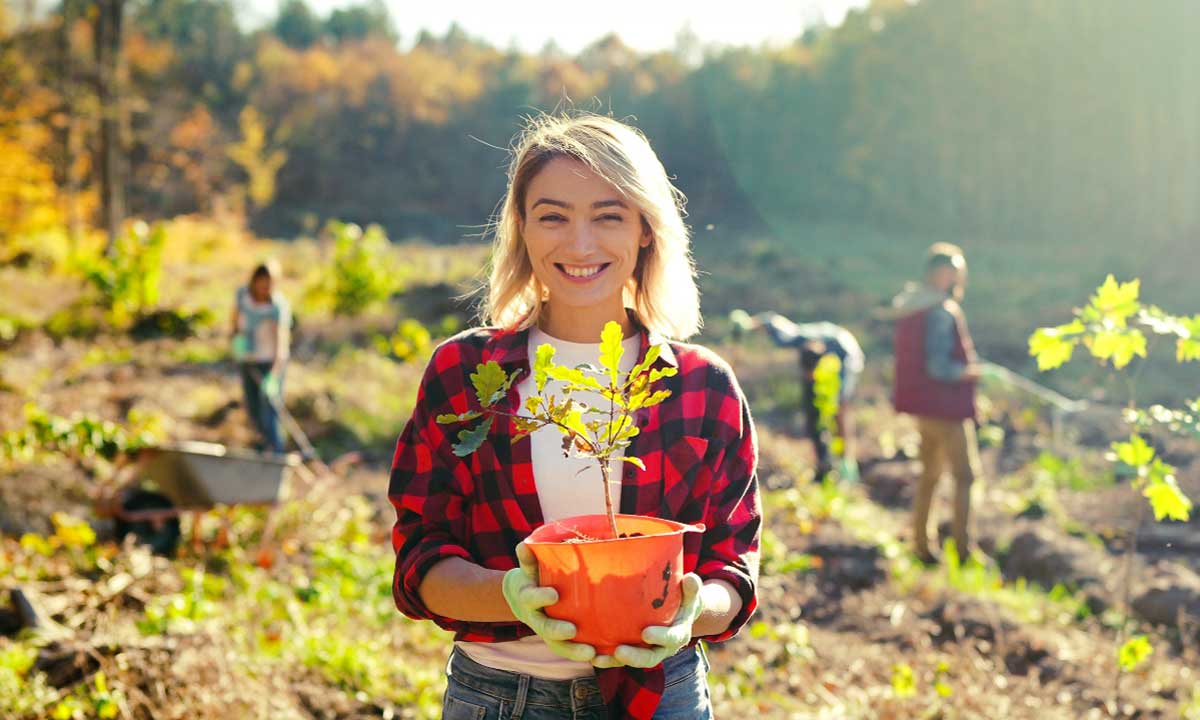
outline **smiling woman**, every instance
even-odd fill
[[[410,617],[428,619],[456,633],[444,706],[445,718],[689,718],[711,718],[706,662],[698,640],[725,640],[742,628],[755,609],[761,515],[756,480],[757,445],[749,409],[728,364],[703,347],[680,342],[698,331],[701,317],[680,196],[644,136],[612,118],[581,115],[535,119],[517,143],[497,224],[485,315],[492,325],[463,332],[437,348],[422,380],[412,418],[398,441],[388,495],[398,514],[392,538],[397,560],[393,590],[398,608]],[[624,374],[639,366],[660,377],[668,393],[662,403],[637,411],[637,427],[627,451],[641,472],[615,456],[607,477],[617,479],[620,511],[708,528],[684,538],[680,610],[668,625],[643,628],[640,644],[604,649],[574,640],[577,628],[542,611],[560,600],[555,587],[539,586],[538,561],[523,543],[535,529],[568,517],[605,512],[607,497],[601,465],[565,455],[561,435],[551,426],[521,435],[513,421],[486,424],[486,437],[468,458],[455,455],[454,439],[436,419],[480,410],[471,377],[481,363],[494,362],[512,382],[500,404],[509,412],[525,406],[538,390],[529,359],[550,344],[556,362],[575,368],[599,357],[601,330],[609,323],[621,325],[623,340],[613,362]],[[576,393],[570,401],[596,408],[611,401]]]
[[[520,139],[510,175],[510,186],[496,226],[493,264],[485,313],[497,326],[522,329],[548,323],[570,334],[555,337],[594,342],[608,317],[624,317],[623,307],[630,306],[648,328],[674,338],[688,338],[699,330],[701,318],[687,231],[682,219],[683,195],[670,184],[666,171],[644,137],[635,129],[606,117],[586,115],[569,118],[546,116],[534,121]],[[557,321],[541,317],[555,307],[562,307]]]

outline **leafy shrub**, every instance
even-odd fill
[[[131,224],[125,234],[118,238],[111,255],[80,259],[81,272],[98,295],[98,302],[109,312],[112,323],[123,327],[131,318],[140,317],[158,303],[163,251],[167,237],[165,227],[160,223],[151,227],[140,220]]]
[[[389,242],[384,230],[378,225],[369,225],[365,232],[357,224],[330,221],[325,228],[334,240],[334,254],[327,292],[331,295],[333,312],[337,315],[350,316],[358,315],[374,305],[388,298],[391,293],[397,289],[397,284],[388,254]]]
[[[31,402],[25,406],[25,427],[0,434],[0,461],[31,461],[47,453],[65,455],[74,459],[87,460],[94,458],[112,461],[124,453],[132,452],[154,442],[159,432],[156,419],[132,413],[128,425],[124,426],[89,415],[78,414],[68,418],[51,414]]]
[[[417,359],[422,359],[428,356],[433,344],[433,337],[429,330],[416,319],[408,318],[399,323],[394,333],[390,336],[377,336],[375,340],[376,347],[382,354],[390,356],[402,362]]]

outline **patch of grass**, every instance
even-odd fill
[[[178,407],[181,414],[185,413],[193,419],[206,419],[229,402],[231,397],[227,388],[221,385],[209,384],[200,384],[191,389],[187,397]]]
[[[230,354],[229,350],[222,342],[215,342],[210,339],[193,339],[184,342],[171,350],[169,357],[172,362],[184,364],[211,365],[228,359]]]
[[[784,512],[799,525],[832,520],[860,541],[876,546],[888,561],[892,579],[902,593],[938,591],[951,591],[987,600],[1014,612],[1023,622],[1068,624],[1085,619],[1091,614],[1083,595],[1060,585],[1048,590],[1020,579],[1012,583],[1005,580],[996,564],[988,559],[972,556],[961,560],[950,541],[946,544],[941,565],[932,569],[925,568],[912,552],[880,518],[880,510],[864,496],[861,486],[837,482],[830,478],[819,484],[806,483],[796,487],[764,494],[764,505],[770,512]]]
[[[80,357],[74,369],[80,371],[96,367],[125,364],[131,362],[134,356],[132,348],[121,345],[112,345],[94,344]]]
[[[371,350],[347,347],[339,353],[306,384],[318,386],[332,398],[326,406],[330,415],[320,419],[340,425],[359,446],[393,443],[410,416],[426,358],[420,358],[408,363],[397,363]]]
[[[904,593],[912,592],[920,585],[926,592],[951,590],[960,594],[989,601],[1012,612],[1022,622],[1032,624],[1048,624],[1068,625],[1091,617],[1092,613],[1083,595],[1058,584],[1048,590],[1021,577],[1012,582],[1006,581],[995,562],[987,558],[973,555],[964,559],[959,556],[952,539],[944,544],[940,566],[926,570],[911,552],[904,551],[894,558],[891,567],[893,580]]]
[[[48,683],[45,674],[34,670],[34,665],[37,655],[37,648],[27,641],[0,637],[0,717],[17,717],[30,715],[53,704],[58,695]]]

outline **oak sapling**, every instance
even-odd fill
[[[435,419],[443,425],[483,419],[478,425],[460,431],[453,446],[455,455],[465,457],[475,452],[485,441],[496,417],[513,419],[516,429],[514,442],[546,426],[554,426],[563,436],[562,452],[591,459],[598,463],[603,481],[606,513],[612,538],[618,537],[610,480],[611,464],[616,455],[625,451],[640,432],[634,418],[640,410],[660,404],[670,396],[670,391],[654,389],[662,379],[676,375],[675,367],[653,368],[662,353],[662,345],[651,345],[640,363],[627,373],[620,372],[623,334],[619,323],[608,322],[601,333],[599,367],[588,365],[569,367],[554,363],[555,348],[546,343],[537,348],[532,366],[536,391],[526,399],[523,408],[513,410],[505,401],[520,371],[507,375],[495,360],[479,364],[470,376],[480,408],[460,414],[442,414]],[[596,407],[574,397],[582,391],[597,394],[603,399]],[[562,383],[562,398],[547,391],[547,382],[552,379]],[[643,462],[638,457],[622,456],[622,460],[645,470]]]
[[[1173,341],[1177,363],[1200,361],[1200,315],[1173,315],[1140,300],[1140,280],[1119,283],[1111,273],[1083,307],[1075,310],[1072,321],[1058,326],[1038,328],[1029,339],[1029,352],[1037,361],[1040,371],[1052,370],[1069,362],[1078,348],[1083,346],[1094,359],[1119,371],[1129,366],[1135,357],[1147,358],[1157,339],[1164,338]],[[1156,520],[1190,521],[1194,502],[1183,493],[1176,478],[1176,468],[1166,463],[1142,433],[1158,430],[1200,438],[1200,397],[1183,408],[1173,409],[1155,405],[1145,411],[1136,405],[1137,380],[1143,365],[1127,376],[1130,399],[1123,418],[1131,427],[1130,440],[1112,443],[1109,459],[1135,473],[1131,486],[1146,498]],[[1115,705],[1120,706],[1122,673],[1133,671],[1150,657],[1154,649],[1145,635],[1124,640],[1125,624],[1121,623],[1118,634],[1118,665],[1114,685]],[[1123,606],[1129,607],[1135,556],[1144,505],[1140,504],[1126,547]]]

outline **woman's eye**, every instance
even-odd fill
[[[540,222],[556,223],[565,221],[565,217],[559,214],[552,213],[539,217]]]
[[[622,222],[624,218],[620,215],[616,214],[606,214],[598,217],[597,220],[601,221],[610,222],[614,221],[617,222]]]

